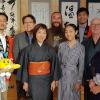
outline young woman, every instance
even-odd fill
[[[32,100],[51,100],[51,90],[53,91],[55,87],[55,80],[58,80],[60,77],[60,69],[59,65],[58,58],[54,50],[47,44],[46,43],[47,34],[48,34],[46,25],[42,24],[37,24],[33,30],[34,43],[27,47],[25,49],[24,53],[22,53],[23,55],[21,57],[21,62],[23,67],[23,71],[22,80],[24,84],[23,87],[24,90],[27,91],[29,90],[32,96]]]
[[[59,88],[58,95],[58,100],[80,100],[80,94],[79,96],[80,87],[82,79],[84,67],[84,56],[85,50],[83,46],[78,42],[76,38],[75,38],[77,33],[77,29],[75,25],[73,24],[67,24],[65,27],[65,35],[66,41],[62,43],[59,45],[58,54],[61,67],[62,71],[62,76],[60,80],[59,79],[59,83],[58,88]]]

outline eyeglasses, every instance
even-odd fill
[[[24,22],[24,24],[33,24],[33,22]]]
[[[92,27],[96,26],[100,26],[100,24],[93,24],[91,25]]]
[[[7,23],[7,21],[4,21],[0,20],[0,22]]]

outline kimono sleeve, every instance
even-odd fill
[[[23,55],[21,57],[20,62],[22,66],[22,80],[23,84],[24,82],[28,82],[28,69],[27,71],[28,64],[28,60],[29,62],[28,57],[28,52],[27,48],[23,49],[25,50]]]
[[[84,46],[79,47],[81,48],[79,57],[79,61],[78,72],[78,78],[77,82],[80,83],[82,83],[82,80],[84,68],[84,61],[85,57],[84,59],[85,55],[85,50]]]
[[[62,55],[61,50],[62,52],[61,48],[61,44],[60,43],[58,50],[58,56],[60,64],[61,65]],[[61,67],[62,66],[60,66],[60,67]]]
[[[51,52],[52,58],[51,56],[51,61],[52,67],[51,71],[53,75],[53,80],[59,80],[61,76],[61,71],[59,63],[59,60],[57,55],[53,49]]]
[[[25,52],[24,48],[20,53],[19,55],[20,55],[19,59],[17,63],[18,63],[22,66],[17,70],[17,73],[16,80],[21,81],[22,81],[22,76],[23,68],[24,58],[23,60],[24,56],[24,52],[25,54],[24,50]]]
[[[19,63],[18,62],[17,60],[19,59],[19,51],[20,53],[19,45],[18,36],[15,36],[14,38],[13,51],[13,55],[15,63]]]

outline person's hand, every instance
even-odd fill
[[[56,87],[58,87],[58,81],[56,81]]]
[[[3,59],[3,55],[4,54],[0,53],[0,60]]]
[[[81,87],[81,84],[80,83],[76,83],[75,85],[75,89],[76,91],[80,91]]]
[[[23,87],[23,88],[27,93],[28,89],[28,83],[26,82],[24,82]]]
[[[100,93],[100,86],[98,84],[96,87],[96,85],[92,88],[91,92],[92,90],[93,94],[97,94]]]
[[[53,92],[56,87],[56,81],[53,81],[51,84],[51,92],[52,90]]]
[[[92,91],[92,89],[95,85],[94,81],[91,79],[89,82],[90,91]]]

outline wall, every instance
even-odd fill
[[[20,19],[24,16],[25,15],[29,13],[28,7],[29,9],[28,5],[29,7],[29,0],[20,0],[20,9],[21,7],[20,12]],[[55,11],[58,11],[59,9],[59,0],[51,0],[50,7],[51,5],[51,13]],[[86,0],[80,0],[80,7],[86,7]],[[20,23],[21,25],[20,26],[22,27],[20,28],[22,32],[24,29],[23,28],[22,21],[20,20],[22,22]]]

